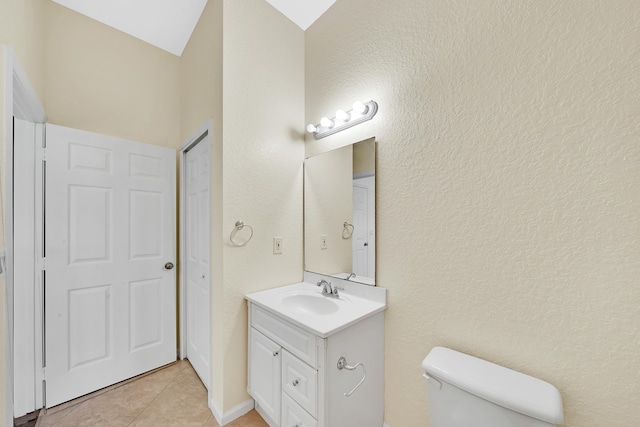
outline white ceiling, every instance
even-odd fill
[[[332,6],[336,0],[265,0],[295,23],[302,29],[305,30]]]
[[[180,57],[198,21],[208,0],[52,0],[57,3],[176,55]],[[329,8],[337,0],[265,0],[304,30],[305,30]]]

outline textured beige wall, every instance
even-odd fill
[[[376,151],[375,144],[375,139],[371,139],[364,141],[362,141],[353,145],[353,174],[375,173],[375,155]]]
[[[28,77],[31,85],[42,103],[44,96],[44,50],[43,43],[45,32],[46,0],[32,0],[28,1],[18,0],[1,0],[0,5],[0,43],[11,47]]]
[[[185,142],[207,120],[212,119],[212,125],[215,136],[219,144],[222,137],[222,33],[223,26],[222,11],[223,0],[209,0],[187,45],[180,59],[181,143]]]
[[[180,143],[180,115],[179,58],[171,54],[48,0],[45,50],[46,66],[46,100],[44,105],[50,122],[55,124],[168,147],[177,148]]]
[[[211,304],[211,394],[215,404],[221,406],[223,401],[224,355],[222,351],[224,301],[223,282],[222,243],[223,239],[222,220],[222,31],[223,25],[222,16],[222,0],[209,0],[197,25],[180,59],[181,143],[186,142],[188,138],[208,120],[212,121],[211,180],[210,192],[211,196]]]
[[[353,203],[353,177],[354,149],[349,145],[305,160],[304,173],[304,268],[309,271],[331,275],[339,273],[352,273],[352,239],[343,239],[344,221],[352,223]],[[327,249],[321,249],[321,234],[327,237]]]
[[[433,346],[443,345],[482,357],[553,383],[562,392],[567,427],[640,426],[640,373],[638,369],[640,305],[640,152],[639,136],[640,3],[632,0],[567,2],[547,0],[495,1],[350,0],[338,2],[306,32],[306,122],[314,122],[338,108],[348,108],[355,99],[379,101],[380,111],[372,121],[317,142],[307,138],[307,155],[374,136],[379,141],[377,187],[378,284],[389,289],[386,325],[385,419],[393,427],[428,425],[427,398],[419,364]]]
[[[246,0],[225,0],[223,9],[224,23],[223,46],[223,134],[224,278],[224,409],[228,410],[248,399],[246,391],[247,316],[244,294],[302,280],[302,185],[304,142],[301,132],[304,128],[304,32],[264,1]],[[253,239],[245,247],[233,247],[227,239],[237,220],[242,220],[254,228]],[[283,255],[274,255],[272,239],[276,236],[283,238]]]

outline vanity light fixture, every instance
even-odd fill
[[[318,125],[310,124],[306,127],[308,133],[313,133],[316,140],[326,137],[361,123],[372,119],[378,111],[378,104],[374,101],[364,102],[356,101],[353,105],[352,109],[348,111],[341,110],[337,110],[334,118],[323,117]]]
[[[341,121],[346,122],[350,120],[350,114],[341,109],[340,109],[336,111],[336,119]]]
[[[367,112],[368,108],[368,106],[359,101],[355,101],[352,107],[354,109],[353,110],[361,114],[365,114]]]
[[[334,120],[330,119],[326,117],[323,117],[320,122],[320,126],[329,129],[333,128],[334,124]]]

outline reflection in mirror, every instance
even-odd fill
[[[367,140],[305,159],[304,204],[304,218],[305,270],[375,286],[375,138]]]

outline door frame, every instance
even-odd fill
[[[186,256],[186,181],[186,155],[189,150],[199,143],[206,143],[211,149],[212,145],[212,121],[210,118],[192,134],[180,148],[179,153],[179,177],[180,181],[179,188],[180,195],[179,206],[179,232],[180,236],[179,241],[179,323],[179,358],[184,361],[187,351],[187,312],[186,289],[186,267],[187,263]],[[211,319],[211,303],[209,300],[209,315]],[[212,401],[210,400],[211,390],[209,390],[209,395],[208,402]],[[211,350],[210,355],[209,366],[211,366]],[[211,239],[209,235],[209,244],[211,247]],[[211,329],[209,321],[209,335]]]
[[[5,278],[6,282],[4,308],[6,313],[4,330],[5,334],[5,361],[4,365],[5,381],[5,425],[13,425],[14,365],[13,360],[14,338],[18,333],[14,334],[14,278],[13,274],[14,266],[14,242],[13,229],[14,225],[13,204],[13,190],[14,186],[13,171],[13,141],[13,116],[35,123],[46,123],[47,119],[44,109],[11,47],[3,46],[4,66],[4,173],[4,181],[5,185],[4,200],[6,269]],[[32,348],[35,352],[35,339],[39,328],[41,332],[42,323],[35,322],[36,334],[18,330],[19,336],[24,336],[27,348]],[[28,316],[36,317],[35,304],[25,308],[31,312]]]

